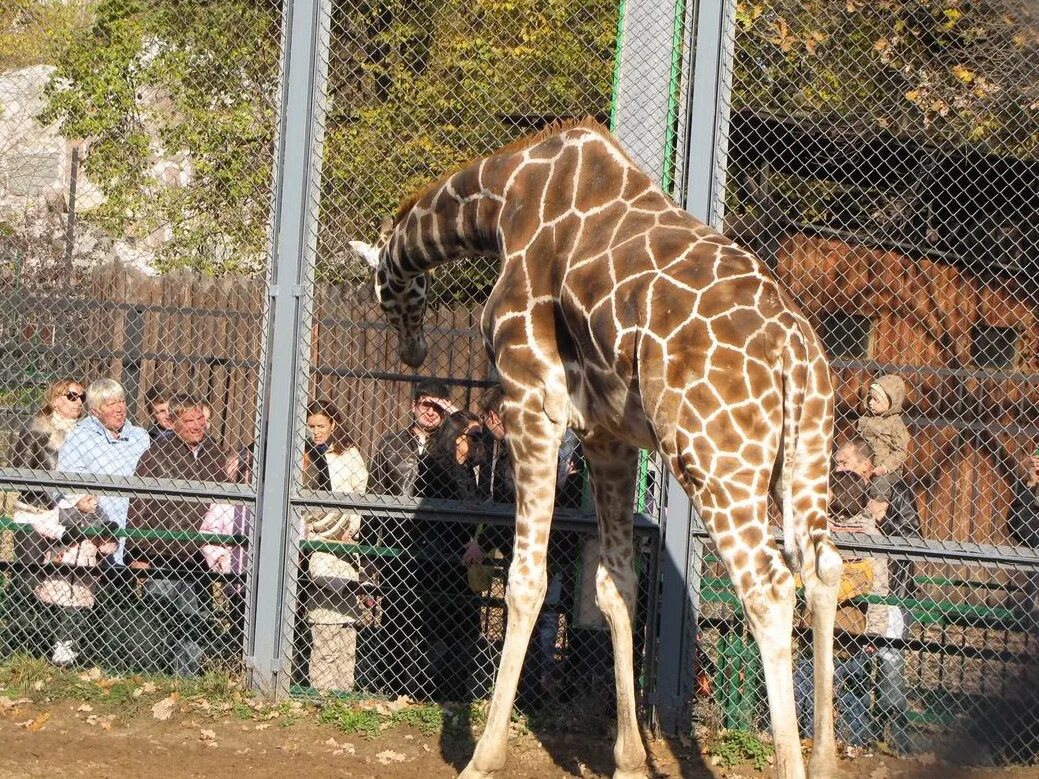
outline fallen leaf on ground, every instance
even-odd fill
[[[386,765],[396,762],[403,762],[407,759],[403,754],[390,750],[384,750],[376,755],[376,758],[381,764]]]
[[[25,727],[31,732],[37,732],[43,728],[48,720],[52,717],[49,712],[45,712],[33,719],[19,724],[20,727]]]
[[[93,711],[93,707],[90,705],[85,703],[81,705],[75,710],[78,712],[89,712]]]
[[[176,704],[175,697],[171,696],[156,702],[152,707],[152,713],[154,718],[158,720],[163,721],[170,719],[174,711]]]
[[[210,741],[215,740],[216,736],[215,731],[208,729],[203,729],[200,733],[200,739],[203,741]]]

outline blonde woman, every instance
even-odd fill
[[[62,543],[63,525],[59,518],[56,491],[42,488],[21,492],[12,517],[27,528],[16,536],[16,561],[29,567],[23,575],[21,593],[25,597],[32,590],[36,596],[23,598],[23,609],[33,612],[42,633],[54,632],[51,658],[56,664],[69,664],[75,659],[75,643],[81,630],[82,607],[93,605],[93,595],[85,589],[76,586],[72,575],[42,574],[38,565],[67,561],[78,557],[79,545]],[[14,467],[50,471],[57,471],[58,453],[68,434],[84,415],[86,394],[82,383],[69,377],[50,382],[45,390],[41,407],[27,422],[15,443],[12,461]],[[55,602],[45,596],[58,588],[66,596]]]

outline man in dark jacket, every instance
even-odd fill
[[[872,690],[860,687],[859,692],[866,696],[871,692],[874,699],[873,710],[867,714],[852,683],[843,685],[842,704],[846,714],[860,708],[862,715],[849,722],[850,739],[855,743],[862,744],[882,737],[884,729],[888,731],[886,738],[894,749],[902,753],[909,749],[904,649],[896,643],[878,641],[877,645],[869,645],[846,661],[838,663],[841,672],[847,672],[858,663],[864,670],[872,666]],[[900,479],[881,490],[874,490],[874,454],[870,445],[862,438],[854,438],[840,447],[835,455],[835,471],[859,479],[865,504],[856,514],[841,521],[844,529],[904,538],[920,537],[920,522],[913,491]],[[874,560],[875,594],[909,599],[916,594],[912,562],[904,559],[880,557]],[[907,608],[871,603],[866,609],[864,634],[886,639],[905,639],[908,633],[909,613]]]
[[[174,533],[197,533],[209,504],[203,502],[142,498],[133,501],[130,508],[129,528],[153,532],[153,537],[131,539],[126,546],[132,568],[149,571],[144,592],[152,606],[157,629],[155,653],[163,662],[164,670],[181,675],[197,675],[201,669],[203,635],[210,605],[207,589],[208,581],[198,542],[168,536]],[[172,398],[170,405],[173,436],[156,439],[138,464],[137,475],[146,478],[210,481],[225,481],[222,456],[217,445],[207,437],[203,404],[198,398],[183,395]]]
[[[414,498],[419,459],[428,447],[431,434],[440,426],[446,416],[456,410],[448,399],[449,391],[446,383],[433,379],[425,379],[416,384],[413,393],[413,401],[410,411],[412,422],[407,428],[387,433],[380,441],[373,458],[368,492]]]

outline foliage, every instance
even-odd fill
[[[322,704],[319,715],[320,721],[330,724],[348,734],[360,734],[367,738],[373,738],[383,729],[397,725],[409,726],[418,730],[424,735],[434,735],[444,727],[444,711],[436,704],[418,704],[392,709],[387,705],[377,702],[361,702],[336,699],[331,699]]]
[[[326,131],[319,273],[336,281],[368,274],[344,247],[350,238],[373,237],[376,228],[404,196],[465,162],[559,116],[606,115],[609,106],[616,7],[612,0],[585,0],[579,4],[560,0],[491,0],[406,3],[390,2],[339,6],[333,30],[329,117]],[[498,272],[495,263],[453,267],[439,272],[440,298],[471,299],[486,292]]]
[[[55,53],[62,50],[88,27],[91,14],[91,0],[68,2],[64,0],[9,0],[0,5],[0,73],[36,65],[53,63]]]
[[[1011,3],[989,0],[968,3],[957,0],[848,0],[838,3],[821,0],[740,0],[737,6],[737,54],[734,69],[734,107],[787,116],[824,118],[844,125],[887,129],[895,134],[938,143],[979,146],[995,152],[1031,157],[1039,153],[1039,84],[1033,76],[1039,67],[1039,27],[1024,7],[1015,13]]]
[[[276,3],[259,0],[92,0],[94,15],[88,30],[48,17],[66,5],[18,1],[18,12],[0,11],[0,57],[10,36],[26,28],[41,30],[17,57],[34,62],[48,46],[58,54],[47,119],[59,121],[65,134],[91,140],[86,172],[109,197],[96,218],[111,231],[160,247],[160,269],[186,267],[212,273],[255,273],[263,269],[269,239],[270,199],[279,75],[280,17]],[[336,0],[332,5],[318,237],[318,278],[356,283],[368,273],[346,246],[350,238],[373,238],[378,224],[406,194],[468,160],[556,118],[592,114],[604,119],[609,112],[617,0]],[[850,0],[738,0],[733,107],[861,127],[884,127],[896,134],[1029,156],[1038,152],[1039,34],[1026,12],[1013,13],[999,0]],[[445,301],[485,296],[496,275],[495,264],[456,265],[439,273],[433,294]],[[187,185],[162,183],[154,174],[157,160],[173,160],[185,174]]]
[[[732,767],[748,761],[759,771],[764,771],[772,761],[774,750],[772,745],[763,741],[756,734],[743,730],[730,730],[722,732],[711,746],[711,752],[723,767]]]
[[[90,32],[75,39],[60,56],[44,121],[59,121],[63,135],[90,140],[85,172],[105,191],[107,201],[94,217],[114,233],[126,233],[139,240],[158,235],[167,237],[157,262],[161,269],[184,267],[210,272],[252,272],[262,268],[266,250],[279,45],[279,15],[249,0],[222,0],[210,3],[133,0],[100,0]],[[186,186],[161,181],[153,168],[159,160],[174,160],[188,179]]]

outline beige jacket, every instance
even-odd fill
[[[878,384],[890,400],[890,407],[883,415],[877,416],[867,413],[857,419],[856,428],[859,435],[870,444],[874,452],[873,466],[885,468],[890,474],[901,468],[908,455],[909,432],[900,414],[906,397],[905,382],[900,376],[890,374],[879,377],[874,383]]]
[[[312,624],[344,624],[353,622],[358,618],[360,610],[354,587],[359,577],[360,564],[355,556],[343,556],[321,551],[314,551],[309,556],[309,577],[314,586],[308,600],[307,617]],[[335,508],[310,510],[304,516],[304,537],[308,540],[351,543],[358,541],[361,527],[361,515],[355,512]],[[360,451],[354,446],[340,452],[326,452],[332,492],[364,493],[368,480],[368,471]]]

